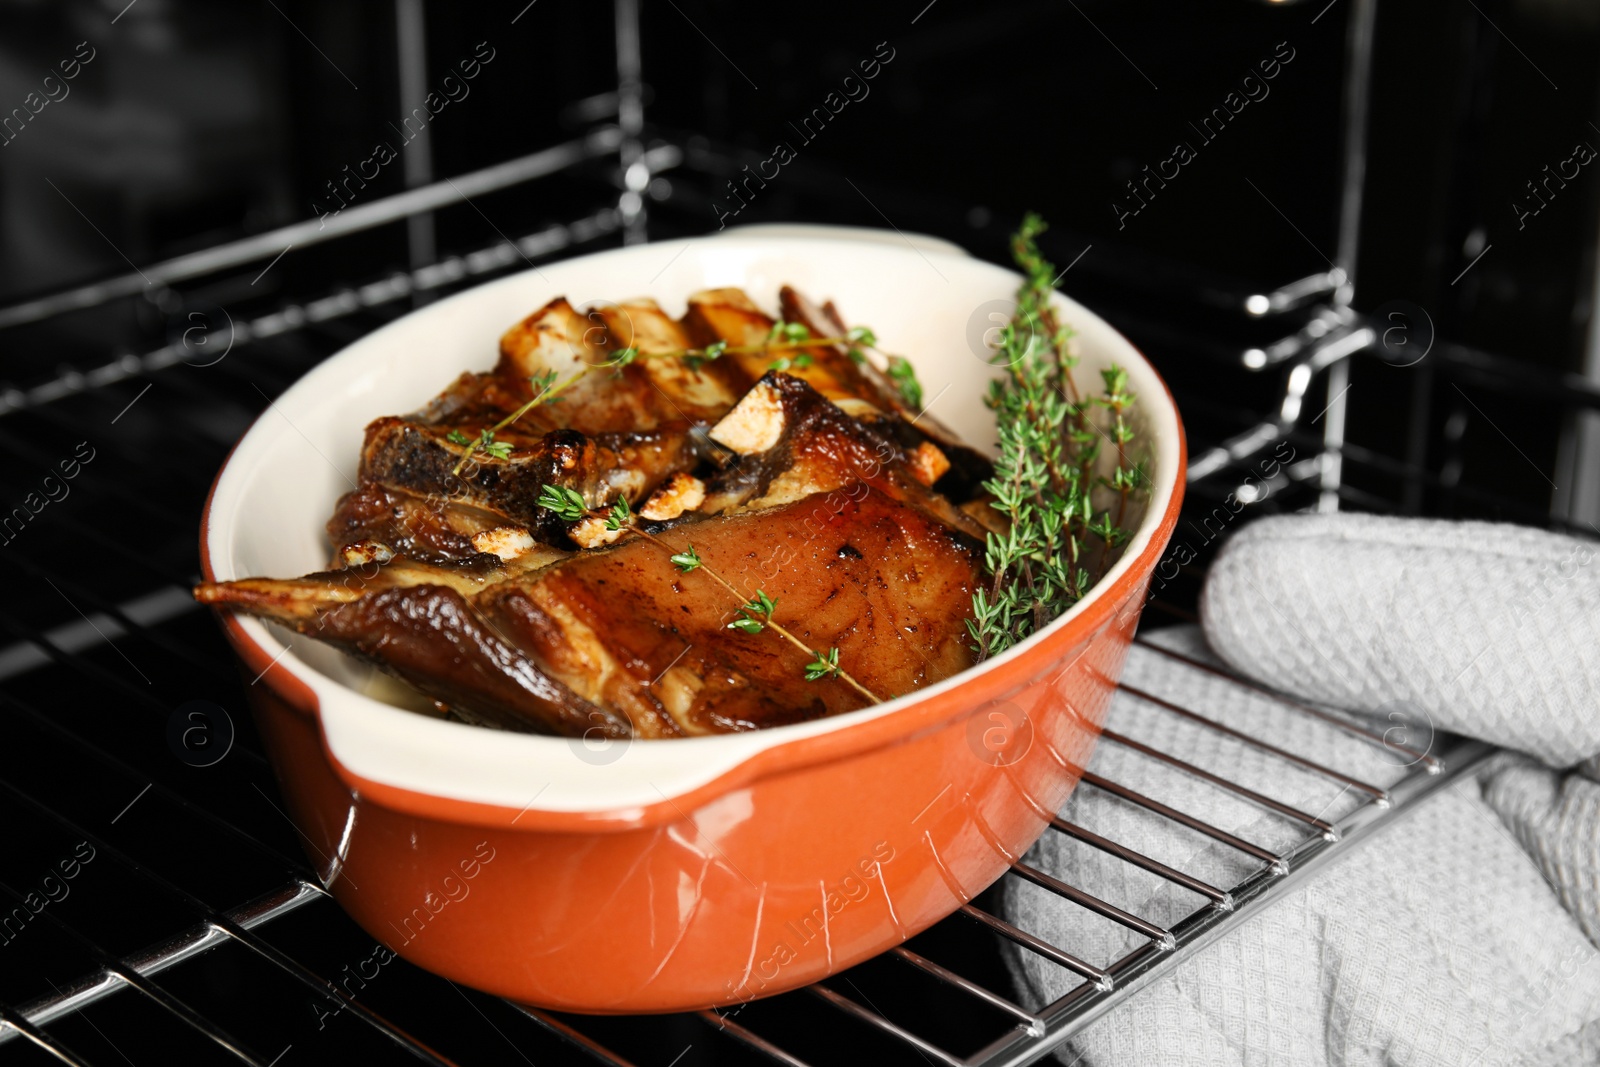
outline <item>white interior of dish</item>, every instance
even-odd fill
[[[706,287],[739,286],[774,313],[780,284],[790,283],[816,299],[834,298],[848,323],[871,325],[884,349],[913,359],[932,413],[981,449],[994,446],[993,416],[980,402],[988,379],[999,372],[983,360],[983,330],[1005,320],[1016,276],[973,259],[915,247],[840,239],[738,234],[607,251],[504,278],[421,309],[346,348],[295,384],[264,413],[235,450],[216,487],[207,537],[216,577],[291,576],[325,568],[330,553],[323,527],[339,495],[353,487],[364,426],[374,417],[417,409],[464,369],[486,369],[495,361],[499,336],[508,326],[558,295],[578,305],[647,294],[678,315],[688,294]],[[831,719],[749,733],[678,740],[605,743],[500,732],[397,709],[424,705],[375,671],[312,640],[245,618],[246,634],[317,694],[328,745],[339,762],[363,777],[414,791],[518,809],[616,811],[658,803],[719,777],[765,747],[848,727],[962,683],[967,673],[910,696]],[[1151,449],[1154,487],[1140,527],[1102,589],[1140,555],[1170,497],[1178,471],[1178,423],[1165,389],[1142,357],[1104,321],[1063,297],[1062,311],[1079,335],[1082,382],[1098,385],[1098,370],[1112,361],[1126,368],[1140,404],[1141,438]],[[1060,628],[1083,608],[1081,604],[1051,626]]]

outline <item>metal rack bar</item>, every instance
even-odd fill
[[[9,1005],[0,1001],[0,1036],[7,1028],[19,1034],[61,1062],[80,1067],[90,1066],[56,1038],[39,1028]]]
[[[512,266],[521,258],[535,259],[616,231],[618,224],[616,209],[608,208],[570,223],[553,225],[517,240],[513,247],[502,241],[465,256],[452,257],[434,265],[401,273],[315,301],[289,305],[254,319],[231,323],[231,341],[235,348],[289,331],[402,299],[411,295]],[[89,372],[72,372],[24,391],[14,389],[0,395],[0,415],[50,403],[83,390],[87,384],[96,387],[170,368],[185,362],[183,347],[168,344],[139,356],[127,354]]]
[[[128,957],[127,963],[142,975],[152,976],[221,944],[228,938],[209,923],[200,922],[160,944]],[[20,1014],[31,1023],[42,1026],[95,1002],[120,988],[120,982],[101,973],[18,1008]],[[241,928],[252,929],[316,900],[325,898],[325,893],[306,883],[297,881],[244,905],[227,911],[226,915]],[[0,1029],[0,1045],[8,1036]]]
[[[641,51],[638,0],[615,0],[614,9],[618,87],[617,94],[617,113],[620,130],[619,159],[622,183],[618,204],[625,245],[643,243],[647,238],[647,217],[645,195],[651,182],[652,175],[642,141],[644,120]]]
[[[10,553],[7,561],[23,572],[56,587],[65,599],[70,593],[72,605],[86,604],[98,614],[113,619],[124,632],[137,634],[145,641],[181,658],[193,659],[181,648],[181,644],[152,628],[142,627],[126,616],[121,605],[103,598],[91,588],[57,573],[48,572],[23,556]],[[216,664],[195,659],[193,664],[197,670],[221,682],[231,682],[235,675]]]
[[[966,1062],[877,1013],[822,985],[807,986],[808,991],[831,1006],[856,1018],[914,1048],[923,1055],[951,1067],[967,1067]]]
[[[1161,707],[1173,713],[1243,742],[1302,768],[1358,790],[1381,802],[1387,800],[1387,791],[1279,747],[1192,711],[1179,705],[1138,688],[1118,683],[1118,688],[1141,699]]]
[[[1133,790],[1088,771],[1082,775],[1082,781],[1172,820],[1269,864],[1277,863],[1278,858],[1275,854],[1239,837]]]
[[[1164,945],[1171,943],[1169,931],[1116,907],[1097,897],[1043,872],[1021,861],[1011,864],[1011,870],[1033,883],[1049,890],[1066,899]]]
[[[1142,647],[1227,681],[1331,725],[1349,734],[1384,748],[1410,756],[1417,762],[1425,764],[1436,773],[1439,764],[1437,759],[1418,749],[1389,741],[1385,736],[1350,719],[1328,712],[1292,698],[1280,692],[1196,658],[1171,649],[1137,634],[1133,640]]]
[[[585,161],[617,150],[623,137],[619,128],[607,125],[575,139],[527,155],[350,208],[329,219],[308,219],[246,238],[169,259],[134,272],[0,308],[0,329],[48,318],[64,312],[92,307],[116,298],[139,294],[152,285],[168,285],[278,255],[289,245],[308,246],[389,223],[561,171]]]
[[[1090,964],[1071,954],[1004,920],[990,914],[968,903],[961,906],[959,913],[977,921],[1021,947],[1068,969],[1093,982],[1104,983],[1110,981],[1107,972]]]
[[[1005,998],[925,957],[903,946],[897,946],[889,952],[907,963],[989,1005],[1020,1020],[1023,1024],[1032,1028],[1042,1028],[1042,1023],[1038,1017]]]
[[[616,1054],[586,1035],[542,1010],[507,1001],[513,1008],[551,1033],[609,1067],[636,1067],[632,1062]]]
[[[1258,805],[1327,833],[1333,832],[1333,826],[1325,820],[1273,799],[1237,783],[1114,731],[1102,728],[1102,737],[1177,769],[1193,777],[1203,780],[1244,798]]]
[[[127,961],[114,956],[100,945],[63,921],[53,911],[45,910],[38,913],[54,928],[61,931],[100,963],[103,975],[120,981],[138,992],[192,1029],[206,1037],[239,1060],[255,1067],[269,1067],[268,1062],[250,1050],[221,1027],[207,1019],[186,1003],[147,978]],[[0,880],[0,891],[20,905],[24,904],[24,896]]]
[[[132,696],[135,702],[152,708],[163,715],[171,710],[149,692],[134,683],[80,655],[62,648],[46,635],[30,632],[7,617],[0,616],[0,625],[21,641],[28,641],[41,647],[50,657],[63,665],[71,666],[84,673],[103,680],[107,684]],[[266,761],[264,756],[247,745],[237,745],[242,757],[265,767]]]
[[[703,1010],[697,1014],[703,1020],[743,1045],[763,1054],[772,1060],[787,1067],[813,1067],[811,1065],[780,1048],[736,1022],[732,1018],[711,1010]]]
[[[1230,894],[1134,850],[1059,817],[1051,817],[1052,828],[1147,871],[1210,899],[1215,903],[1231,908],[1232,903]]]
[[[120,602],[118,610],[142,627],[152,627],[197,609],[185,582],[183,586],[166,585],[148,594]],[[69,652],[78,652],[94,647],[106,639],[121,636],[123,630],[109,617],[97,613],[47,629],[44,634],[50,642]],[[0,646],[0,682],[52,664],[51,656],[31,638]]]

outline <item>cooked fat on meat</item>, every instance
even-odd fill
[[[378,664],[440,702],[503,726],[581,734],[594,727],[609,736],[666,737],[750,729],[812,719],[862,707],[865,700],[840,679],[805,680],[806,654],[768,630],[749,634],[729,627],[745,600],[763,592],[776,606],[771,618],[814,649],[834,648],[858,682],[883,698],[906,693],[954,674],[974,662],[964,626],[979,573],[981,548],[969,537],[863,483],[851,483],[835,494],[814,494],[777,507],[730,517],[687,517],[648,537],[629,535],[609,547],[510,563],[418,564],[396,558],[368,578],[337,570],[295,579],[253,579],[200,586],[198,598],[270,619]],[[692,547],[704,567],[684,574],[669,556]],[[740,594],[730,594],[704,568],[723,576]]]
[[[200,601],[256,615],[334,645],[397,676],[467,721],[514,730],[658,738],[753,729],[832,715],[914,690],[950,676],[974,662],[965,627],[981,568],[985,515],[970,490],[988,471],[981,457],[906,407],[886,376],[835,342],[767,350],[773,322],[739,289],[695,293],[681,321],[646,298],[580,311],[558,298],[506,332],[494,371],[465,375],[414,415],[379,418],[366,429],[358,490],[342,497],[328,526],[335,568],[296,579],[254,578],[199,586]],[[820,339],[845,335],[837,313],[785,288],[782,314]],[[525,404],[553,371],[563,390],[494,434],[495,455],[463,445]],[[830,649],[855,684],[832,672],[807,681],[807,661]],[[683,358],[717,341],[731,349],[714,359]],[[775,604],[770,616],[738,610],[761,595]],[[561,494],[562,509],[541,505],[549,486]],[[611,510],[619,500],[629,505],[621,523]],[[618,366],[619,349],[639,354]]]

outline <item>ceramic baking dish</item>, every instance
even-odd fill
[[[606,743],[490,731],[438,718],[378,674],[311,641],[247,617],[221,616],[251,684],[249,694],[286,802],[328,889],[369,933],[408,960],[459,982],[538,1006],[589,1012],[669,1011],[718,1005],[793,989],[872,956],[930,926],[995,880],[1038,837],[1087,762],[1155,566],[1177,519],[1185,457],[1182,428],[1165,384],[1125,339],[1083,307],[1062,298],[1061,311],[1078,333],[1085,383],[1110,361],[1125,367],[1138,398],[1138,430],[1151,451],[1153,487],[1136,533],[1119,562],[1086,600],[1032,639],[975,669],[906,697],[826,720],[728,736]],[[884,348],[913,358],[933,413],[979,447],[993,446],[993,420],[980,398],[995,369],[984,360],[984,335],[1008,314],[1016,276],[967,257],[893,244],[761,234],[680,241],[599,253],[502,279],[428,306],[347,347],[290,388],[254,424],[219,471],[202,520],[202,565],[207,580],[304,573],[327,565],[323,525],[338,495],[352,487],[363,428],[373,417],[416,409],[462,370],[490,366],[502,330],[551,298],[565,294],[576,305],[648,293],[675,315],[695,289],[737,285],[771,308],[782,283],[839,303],[847,322],[872,326]]]

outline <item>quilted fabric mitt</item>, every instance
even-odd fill
[[[1239,670],[1286,692],[1404,722],[1431,720],[1432,725],[1527,753],[1554,767],[1567,767],[1600,753],[1600,712],[1592,698],[1600,689],[1600,568],[1595,545],[1544,531],[1510,525],[1335,514],[1268,517],[1250,524],[1226,543],[1209,573],[1201,605],[1207,640],[1222,658]]]
[[[1058,1059],[1084,1067],[1427,1067],[1600,1064],[1600,954],[1548,883],[1552,867],[1595,845],[1568,823],[1594,807],[1596,782],[1564,807],[1526,782],[1491,778],[1498,805],[1516,806],[1515,837],[1490,808],[1478,781],[1468,780],[1435,797],[1323,874],[1197,955],[1077,1036]],[[1124,682],[1376,785],[1389,785],[1409,769],[1403,753],[1357,740],[1226,680],[1136,646],[1128,656]],[[1170,713],[1124,690],[1115,696],[1107,726],[1309,812],[1337,821],[1358,802],[1349,790]],[[1100,790],[1080,787],[1070,795],[1062,816],[1215,885],[1234,885],[1258,862]],[[1302,836],[1304,828],[1107,740],[1095,752],[1089,768],[1277,852]],[[1027,860],[1120,907],[1165,927],[1204,903],[1201,898],[1060,834],[1046,833]],[[1005,881],[1003,914],[1016,924],[1103,967],[1142,941],[1142,937],[1019,879]],[[1082,979],[1019,948],[1006,955],[1027,1004],[1037,1008],[1065,994]],[[1197,630],[1159,630],[1150,639],[1199,659],[1212,660]],[[1536,865],[1517,845],[1551,845]],[[1545,774],[1520,757],[1507,758],[1518,773]]]

